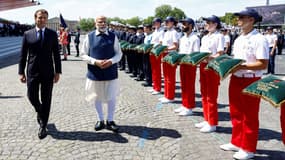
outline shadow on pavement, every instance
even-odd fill
[[[277,73],[279,74],[272,74],[275,76],[285,76],[285,74],[281,74]]]
[[[11,99],[18,98],[22,98],[24,96],[1,96],[1,93],[0,95],[0,99]]]
[[[119,134],[114,133],[104,132],[99,132],[75,131],[67,132],[63,131],[59,131],[56,127],[55,124],[48,124],[47,129],[48,127],[48,134],[55,139],[62,140],[70,140],[91,141],[112,141],[118,143],[128,143],[128,140],[124,137]],[[126,133],[126,134],[142,138],[149,140],[155,140],[160,138],[161,137],[180,138],[182,135],[177,131],[172,129],[160,128],[153,128],[142,126],[120,126],[120,128],[119,133]]]
[[[17,64],[19,61],[19,55],[17,54],[13,54],[15,55],[8,56],[0,59],[0,69],[6,67],[10,66],[11,65]]]
[[[60,140],[71,140],[90,141],[110,141],[118,143],[127,143],[128,141],[127,139],[119,134],[113,133],[100,132],[76,131],[67,132],[63,131],[59,131],[56,127],[55,124],[48,124],[47,129],[48,127],[48,136],[49,134],[52,138]]]
[[[160,128],[155,128],[143,126],[120,126],[119,134],[120,133],[126,133],[126,134],[142,138],[149,140],[155,140],[160,138],[161,137],[178,138],[182,137],[182,135],[177,131],[172,129]]]
[[[257,160],[284,160],[285,158],[285,151],[281,151],[267,150],[257,150],[257,152],[254,159]]]
[[[202,101],[195,101],[195,106],[198,108],[202,108]],[[225,108],[229,106],[229,104],[218,104],[218,109],[223,108]]]

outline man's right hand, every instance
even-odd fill
[[[94,63],[94,65],[100,67],[98,68],[104,69],[104,64],[106,60],[96,60]]]
[[[25,74],[21,74],[20,76],[20,80],[22,83],[26,83],[26,78]]]

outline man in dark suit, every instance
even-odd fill
[[[76,53],[76,57],[79,57],[79,50],[80,36],[80,28],[77,28],[77,32],[75,34],[75,39],[74,40],[76,51],[77,55]]]
[[[25,32],[23,39],[20,58],[19,65],[19,69],[18,73],[20,76],[20,81],[23,83],[27,83],[28,95],[30,102],[34,107],[37,114],[37,120],[40,126],[38,136],[41,139],[45,138],[48,135],[46,129],[48,121],[50,109],[52,93],[53,84],[59,81],[61,70],[61,63],[59,50],[58,45],[58,41],[56,32],[50,29],[46,28],[46,25],[48,17],[48,13],[45,9],[41,9],[36,11],[34,16],[36,25],[36,27],[32,29]],[[27,75],[26,77],[25,72],[26,62],[27,64]],[[39,90],[41,93],[41,99],[40,101],[39,94]]]

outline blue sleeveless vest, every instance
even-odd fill
[[[88,34],[89,42],[89,56],[91,57],[99,60],[108,59],[112,58],[115,54],[114,47],[114,43],[115,37],[114,33],[108,32],[109,35],[103,34],[96,35],[96,31],[94,31]],[[102,69],[97,66],[88,64],[88,68],[87,77],[92,80],[99,81],[113,80],[118,78],[117,64],[112,64],[109,68],[103,69]]]

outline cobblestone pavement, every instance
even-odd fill
[[[179,74],[177,74],[177,97],[175,103],[169,104],[159,104],[158,99],[163,95],[158,95],[154,96],[147,92],[148,88],[142,87],[140,83],[135,81],[122,71],[119,72],[120,86],[121,91],[118,100],[115,116],[116,122],[121,126],[119,134],[115,134],[107,130],[95,132],[94,127],[97,118],[94,106],[84,100],[86,95],[84,91],[86,67],[86,64],[78,58],[74,57],[74,50],[68,61],[62,62],[63,68],[63,73],[59,83],[54,86],[53,99],[48,128],[48,137],[40,141],[37,136],[38,126],[36,120],[36,115],[26,96],[26,85],[19,83],[17,72],[17,65],[10,65],[0,69],[0,116],[0,159],[29,160],[37,159],[42,160],[83,160],[87,159],[118,160],[122,159],[137,160],[226,160],[232,159],[233,152],[226,152],[219,149],[219,145],[225,143],[229,142],[231,134],[231,126],[229,114],[227,89],[228,85],[228,79],[222,80],[219,92],[219,125],[217,132],[209,134],[200,133],[198,129],[194,128],[194,123],[202,121],[201,97],[199,86],[199,76],[197,76],[196,85],[196,107],[193,116],[184,117],[180,117],[174,114],[173,110],[181,105],[179,82]],[[281,132],[279,118],[279,110],[272,107],[269,103],[262,100],[260,114],[260,125],[259,140],[255,160],[285,160],[285,148],[281,141]],[[278,56],[278,64],[283,64],[276,69],[281,76],[283,69],[285,56]]]

